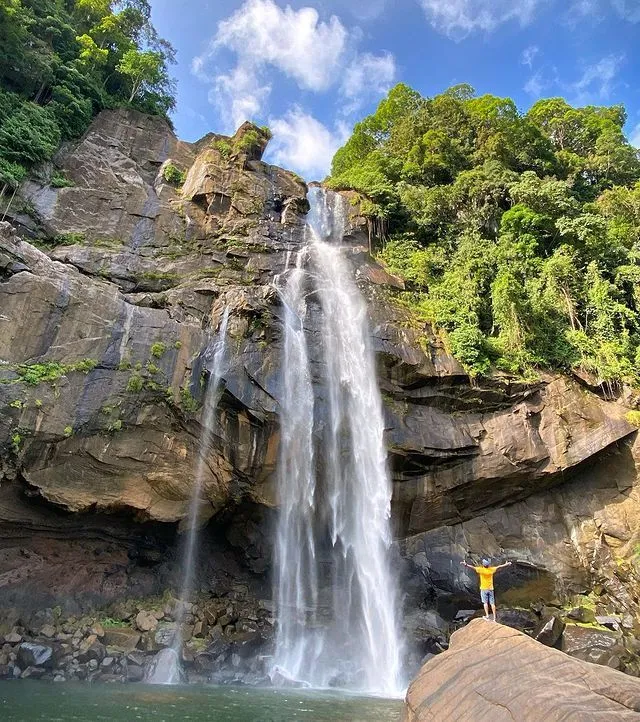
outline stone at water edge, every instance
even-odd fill
[[[545,646],[512,628],[479,619],[452,634],[449,650],[435,657],[425,664],[408,689],[405,702],[404,722],[473,722],[527,720],[550,722],[599,722],[606,719],[638,721],[640,710],[640,680],[605,667],[593,665]]]
[[[30,666],[37,667],[51,667],[52,661],[53,651],[51,647],[27,642],[23,642],[18,649],[17,658],[20,665],[23,669]]]

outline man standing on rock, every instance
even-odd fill
[[[485,613],[485,619],[489,620],[489,605],[490,603],[493,615],[493,621],[496,622],[496,609],[493,579],[495,572],[500,569],[510,566],[513,563],[509,561],[497,566],[490,566],[490,559],[482,559],[482,566],[474,566],[467,563],[463,559],[460,563],[466,567],[473,570],[479,575],[480,581],[480,586],[481,600],[483,604]]]

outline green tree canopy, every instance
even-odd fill
[[[150,20],[151,10],[148,0],[0,0],[0,148],[0,191],[5,184],[15,186],[31,166],[51,157],[61,140],[74,137],[82,133],[96,113],[104,108],[129,105],[151,113],[166,115],[175,105],[175,89],[167,68],[174,60],[174,51],[166,41],[159,37]]]
[[[374,221],[379,259],[406,279],[407,291],[399,297],[422,317],[440,327],[452,351],[473,375],[496,369],[528,376],[538,368],[579,369],[608,384],[640,382],[640,159],[622,132],[627,117],[622,106],[574,108],[561,97],[538,101],[523,115],[511,99],[488,95],[477,97],[470,85],[458,85],[432,98],[424,98],[402,83],[391,90],[375,112],[355,125],[353,134],[334,157],[329,186],[357,190],[363,197],[362,211]]]

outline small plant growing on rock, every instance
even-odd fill
[[[174,343],[174,347],[176,350],[180,350],[182,347],[182,342],[178,340]]]
[[[639,428],[640,428],[640,411],[634,410],[625,413],[625,419],[631,424]]]
[[[30,385],[38,385],[39,383],[46,382],[52,383],[68,373],[76,371],[88,373],[98,365],[96,360],[87,358],[71,364],[63,364],[56,361],[31,364],[21,364],[14,368],[21,381]]]
[[[160,370],[158,366],[151,362],[146,363],[146,369],[149,373],[153,375],[157,374]]]
[[[198,410],[199,406],[197,401],[192,395],[188,388],[182,388],[180,391],[181,403],[185,410],[194,413]]]
[[[142,377],[136,374],[134,374],[129,378],[126,389],[129,392],[135,393],[139,393],[143,388],[144,383]]]
[[[124,628],[129,626],[129,624],[121,620],[116,619],[109,617],[107,617],[100,620],[99,621],[103,628]]]
[[[184,184],[186,177],[186,172],[182,171],[172,163],[168,163],[164,168],[162,173],[163,177],[166,182],[176,186],[180,186]]]
[[[14,432],[11,437],[11,442],[13,451],[17,454],[20,450],[21,444],[23,439],[19,432]]]
[[[122,420],[118,419],[117,419],[108,426],[108,431],[114,433],[112,432],[117,432],[122,430],[123,426],[123,424]]]
[[[49,183],[51,187],[56,188],[72,187],[75,186],[75,183],[66,177],[64,173],[60,170],[56,170],[51,175]]]
[[[151,347],[151,354],[157,358],[161,358],[164,354],[166,350],[166,344],[162,342],[155,342]]]
[[[35,403],[36,408],[41,408],[43,405],[43,403],[41,399],[35,399],[34,405]]]
[[[80,361],[72,365],[72,370],[82,372],[86,374],[93,370],[97,365],[97,360],[87,358]]]
[[[64,428],[63,433],[66,439],[72,436],[74,431],[72,426],[68,425]]]
[[[249,152],[259,147],[261,143],[261,139],[256,130],[250,129],[235,142],[235,149],[239,152]]]
[[[232,154],[233,150],[231,143],[225,140],[218,140],[213,143],[213,147],[218,151],[223,158],[227,159]]]
[[[9,407],[14,408],[21,409],[24,407],[24,403],[21,400],[17,399],[9,403]]]
[[[62,233],[54,236],[49,245],[55,246],[82,245],[86,243],[86,237],[84,233],[78,232],[71,232],[67,233]]]

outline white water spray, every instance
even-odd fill
[[[205,359],[209,369],[209,377],[205,392],[202,419],[202,433],[199,446],[194,485],[189,507],[187,532],[184,555],[183,578],[175,615],[176,631],[171,648],[163,650],[157,655],[144,680],[152,684],[177,684],[185,680],[181,664],[183,640],[182,635],[182,628],[192,592],[197,558],[197,543],[200,527],[200,517],[203,504],[202,493],[208,458],[212,443],[216,410],[218,405],[220,383],[226,367],[226,348],[229,307],[225,307],[222,317],[217,338],[209,348],[209,358]]]
[[[377,694],[396,695],[402,693],[400,635],[397,622],[397,593],[389,559],[391,485],[386,465],[382,408],[368,326],[366,306],[338,245],[346,232],[346,200],[340,195],[313,188],[309,194],[311,208],[307,223],[309,245],[302,251],[282,293],[285,310],[284,366],[283,370],[284,398],[281,412],[280,513],[276,545],[278,622],[274,668],[276,678],[296,680],[316,687],[339,686]],[[319,302],[321,347],[319,387],[327,398],[314,400],[309,348],[304,327],[313,302],[305,300],[312,291]],[[311,274],[302,270],[303,259],[309,259]]]

